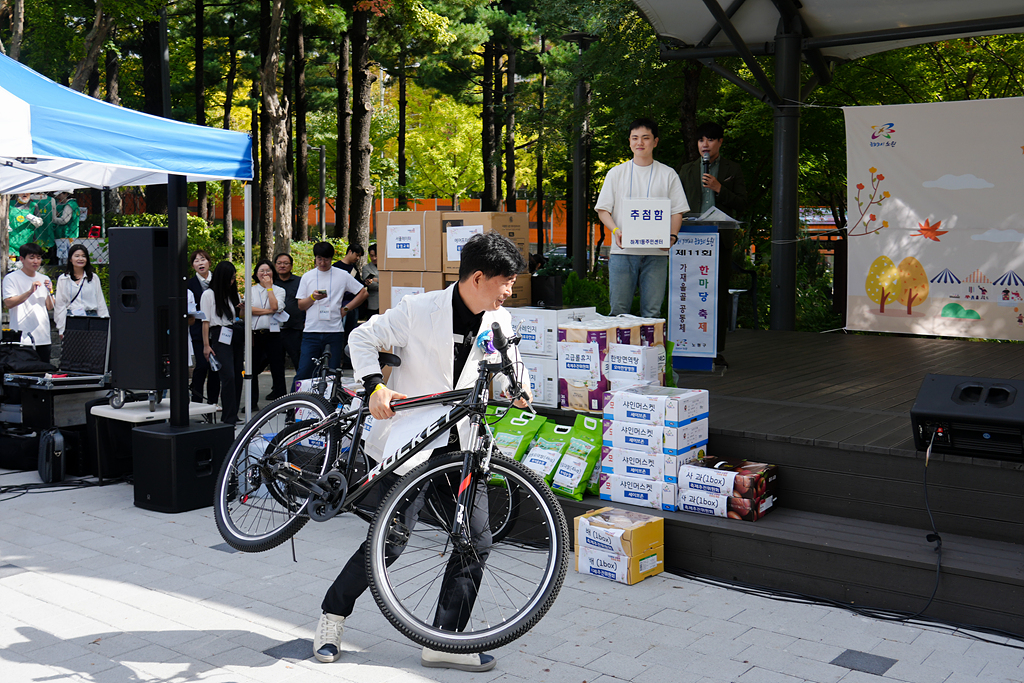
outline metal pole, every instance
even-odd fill
[[[169,322],[170,424],[173,428],[188,426],[190,394],[188,385],[187,318],[186,270],[187,234],[187,178],[179,175],[169,175],[167,186],[168,212],[168,247],[167,277],[171,285],[169,289]]]
[[[256,380],[251,376],[252,370],[252,296],[246,296],[244,320],[245,330],[245,345],[243,375],[243,388],[246,424],[251,420],[252,410],[252,394],[250,382]],[[252,237],[251,198],[252,184],[247,181],[244,185],[244,237],[245,245],[243,282],[249,283],[252,270]],[[233,371],[229,368],[222,368],[226,371]]]
[[[796,268],[798,208],[798,193],[800,64],[802,36],[797,32],[776,35],[776,86],[781,102],[774,110],[774,135],[772,201],[773,209],[770,330],[795,330],[796,294]]]
[[[319,223],[321,236],[321,240],[326,240],[326,146],[322,144],[319,148],[320,173],[319,178]]]

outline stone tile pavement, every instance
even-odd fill
[[[495,652],[499,663],[491,673],[475,674],[421,668],[418,648],[397,633],[366,594],[347,624],[341,661],[323,665],[311,657],[311,642],[324,590],[367,529],[356,517],[341,517],[324,524],[309,523],[295,538],[296,563],[288,544],[260,555],[227,552],[209,509],[171,515],[134,508],[132,486],[119,484],[0,498],[0,682],[5,683],[44,681],[86,681],[98,683],[208,681],[212,683],[349,681],[361,683],[450,682],[635,683],[879,683],[898,680],[913,683],[1024,683],[1024,642],[999,640],[997,646],[935,628],[904,625],[865,618],[836,608],[779,601],[663,574],[630,587],[570,572],[553,609],[529,634]],[[35,473],[0,473],[0,486],[39,481]]]

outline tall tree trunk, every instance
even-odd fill
[[[482,105],[482,157],[484,177],[484,188],[481,200],[481,211],[496,211],[498,207],[498,184],[497,169],[495,165],[496,147],[494,120],[494,93],[495,89],[494,78],[494,69],[496,58],[496,49],[493,42],[489,41],[484,45],[483,56]]]
[[[70,88],[78,92],[82,92],[92,71],[96,65],[100,51],[102,50],[108,35],[114,24],[114,19],[111,15],[103,13],[102,0],[96,1],[95,16],[92,27],[85,37],[84,44],[86,54],[78,64]]]
[[[105,101],[118,106],[121,104],[119,94],[119,71],[120,63],[118,53],[114,50],[108,50],[105,56],[105,86],[106,92]]]
[[[231,115],[237,70],[237,54],[236,37],[234,33],[235,25],[235,20],[233,16],[229,21],[228,38],[228,51],[229,61],[228,74],[225,89],[223,128],[228,131],[231,127]],[[224,204],[224,241],[228,248],[227,259],[231,259],[233,240],[232,191],[232,180],[224,180],[222,184],[222,192]]]
[[[295,114],[297,158],[297,209],[296,214],[298,221],[295,227],[295,238],[304,241],[309,239],[309,212],[310,196],[308,170],[309,161],[308,152],[308,139],[306,121],[307,112],[306,63],[304,40],[304,28],[301,13],[295,12],[291,20],[295,27],[296,35],[295,84]]]
[[[264,221],[264,198],[262,180],[262,145],[261,131],[262,109],[258,104],[254,104],[251,113],[251,132],[253,163],[252,199],[253,205],[250,210],[254,213],[253,217],[255,232],[260,244],[262,244],[262,225]],[[254,103],[258,103],[260,97],[258,83],[254,81],[250,93],[250,97]]]
[[[406,137],[407,129],[406,110],[407,104],[406,89],[407,81],[405,48],[404,44],[400,53],[399,76],[399,120],[398,143],[398,207],[403,210],[407,208],[406,185],[407,181],[406,174],[407,169],[406,150]]]
[[[510,35],[508,46],[508,56],[506,70],[506,97],[505,166],[506,188],[506,211],[513,212],[517,211],[515,165],[515,91],[516,51]]]
[[[336,178],[337,195],[335,209],[336,220],[333,233],[334,238],[348,235],[351,198],[351,125],[352,111],[350,103],[349,73],[351,64],[350,56],[351,42],[350,32],[346,31],[340,37],[338,52],[338,59],[336,83],[337,91],[337,127]]]
[[[141,53],[143,72],[144,112],[161,118],[164,114],[163,89],[161,74],[161,55],[160,51],[161,39],[161,25],[159,20],[143,23]],[[162,214],[167,212],[167,192],[165,184],[145,186],[146,213],[153,214]],[[99,214],[100,210],[98,203],[93,206],[95,212]]]
[[[12,35],[11,39],[9,56],[14,60],[18,61],[20,57],[20,50],[24,35],[24,0],[14,0],[12,13],[11,28]]]
[[[195,123],[200,126],[206,126],[205,97],[205,62],[204,38],[205,30],[205,9],[204,0],[195,0],[194,61],[195,59],[194,81]],[[208,217],[208,208],[207,187],[205,182],[198,182],[197,187],[197,203],[198,215],[205,221]]]
[[[503,79],[504,70],[502,63],[503,50],[495,43],[495,66],[493,79],[494,87],[494,100],[493,117],[494,139],[495,148],[492,160],[495,170],[495,211],[501,210],[502,192],[502,183],[504,179],[503,159],[504,141],[504,101],[505,90]]]
[[[87,81],[87,94],[94,99],[100,99],[100,77],[98,65],[95,65],[91,72]]]
[[[273,227],[272,214],[275,203],[273,188],[273,173],[271,168],[270,153],[272,142],[269,122],[270,117],[264,92],[265,86],[262,76],[266,73],[270,50],[271,0],[260,0],[260,51],[261,55],[260,106],[260,130],[261,140],[260,151],[261,185],[260,189],[261,199],[258,227],[260,254],[265,257],[273,248]]]
[[[269,155],[272,167],[274,232],[273,244],[264,244],[263,257],[272,258],[275,253],[289,252],[292,238],[293,197],[291,172],[288,168],[288,136],[287,123],[289,104],[286,98],[282,101],[277,92],[277,70],[279,62],[279,51],[283,14],[284,0],[273,0],[268,44],[270,49],[265,60],[261,82],[264,108],[268,116],[269,130],[264,131],[265,145],[270,146]],[[263,185],[269,185],[266,178]]]
[[[374,190],[370,176],[370,158],[373,150],[370,140],[370,125],[374,108],[371,94],[372,84],[377,78],[371,71],[369,49],[372,43],[368,33],[369,11],[361,10],[354,13],[351,29],[353,74],[352,130],[352,195],[348,239],[350,244],[367,245],[374,197]]]
[[[285,113],[286,145],[286,167],[289,175],[294,181],[295,175],[295,165],[292,115],[292,104],[294,100],[296,36],[295,28],[296,24],[294,20],[297,13],[291,13],[283,52],[284,56],[284,63],[281,87],[283,101],[287,103],[287,108]],[[291,200],[293,232],[296,224],[298,212],[294,195]]]
[[[697,113],[700,77],[704,66],[696,61],[687,61],[687,67],[684,73],[684,84],[682,96],[678,105],[678,113],[684,144],[685,154],[683,163],[696,160],[699,156],[696,144]]]

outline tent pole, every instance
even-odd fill
[[[167,276],[169,285],[169,327],[170,423],[172,427],[188,426],[190,394],[188,384],[188,375],[186,283],[187,219],[187,178],[179,175],[169,175],[167,184],[168,196],[168,251]]]
[[[243,375],[243,393],[246,423],[250,422],[252,415],[252,391],[250,382],[257,381],[252,375],[252,344],[253,340],[252,321],[252,296],[246,296],[244,321],[245,329],[245,345]],[[252,185],[247,181],[244,185],[244,239],[245,243],[243,280],[246,284],[246,290],[251,289],[248,284],[251,280],[250,275],[252,271],[252,238],[251,201]]]
[[[106,194],[105,189],[100,191],[101,197],[101,236],[106,237]]]
[[[772,189],[773,224],[772,229],[770,312],[770,330],[795,330],[796,269],[798,206],[798,180],[800,105],[801,34],[794,30],[776,35],[776,89],[781,102],[774,107],[774,167]]]

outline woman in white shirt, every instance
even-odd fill
[[[253,350],[253,366],[254,378],[251,389],[253,410],[258,406],[259,387],[257,377],[269,366],[272,379],[272,387],[267,399],[272,400],[286,395],[284,368],[284,349],[280,332],[281,314],[284,310],[286,292],[282,287],[273,285],[274,269],[269,259],[261,259],[256,265],[253,272],[253,283],[249,291],[249,300],[252,306]]]
[[[102,290],[99,277],[94,273],[87,248],[81,244],[75,244],[69,250],[66,270],[57,280],[54,311],[54,318],[59,334],[63,337],[66,325],[67,315],[84,316],[109,317],[107,305]]]
[[[222,422],[232,424],[238,423],[238,409],[241,390],[241,376],[243,361],[243,354],[240,349],[233,348],[234,323],[240,303],[235,277],[236,269],[230,262],[222,261],[214,268],[209,288],[201,295],[200,308],[205,317],[202,323],[203,356],[212,365],[219,364],[220,393],[222,410]]]

